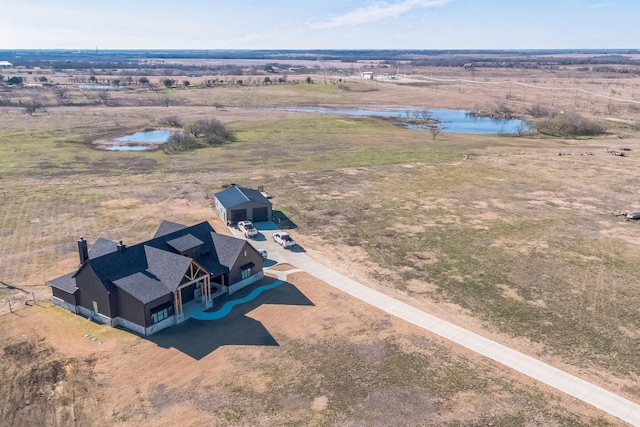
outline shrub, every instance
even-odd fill
[[[220,121],[214,118],[203,120],[199,120],[186,126],[185,130],[196,138],[202,138],[211,145],[220,144],[233,141],[233,136]]]
[[[554,111],[546,107],[539,104],[536,104],[526,110],[526,113],[535,118],[550,117],[551,117],[555,114]]]
[[[171,134],[167,142],[163,147],[163,151],[166,153],[178,151],[184,151],[193,148],[195,144],[195,139],[189,134],[181,132],[177,132]]]
[[[183,126],[178,117],[174,116],[168,116],[170,117],[166,117],[160,121],[160,123],[167,126],[176,127],[181,127]]]
[[[535,125],[536,130],[541,133],[554,136],[567,137],[593,136],[602,134],[606,131],[606,127],[599,123],[585,118],[575,113],[558,113],[549,118],[544,119],[536,122]]]

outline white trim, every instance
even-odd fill
[[[144,327],[128,320],[120,317],[114,318],[114,322],[113,326],[122,326],[125,328],[138,333],[145,336],[148,335],[146,332]]]
[[[79,308],[77,306],[67,302],[60,298],[54,296],[52,299],[53,304],[72,312],[75,314],[78,314],[77,308]]]
[[[114,326],[114,319],[108,317],[99,313],[95,313],[94,311],[79,305],[77,306],[79,314],[89,318],[100,323],[105,324],[109,326]]]

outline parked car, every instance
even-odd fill
[[[268,257],[268,253],[266,249],[257,249],[258,253],[259,252],[263,259],[267,259]]]
[[[273,234],[273,240],[284,248],[290,248],[296,245],[295,239],[291,238],[289,234],[285,232],[276,232],[274,233]]]
[[[253,222],[246,220],[248,221],[239,221],[237,225],[239,230],[244,234],[247,238],[256,236],[258,234],[258,230],[256,229],[252,223]]]

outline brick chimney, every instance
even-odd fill
[[[78,239],[77,243],[79,256],[80,264],[80,265],[84,265],[87,261],[89,259],[87,242],[82,236]]]

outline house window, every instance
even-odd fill
[[[165,310],[162,310],[153,314],[152,315],[152,319],[154,324],[159,322],[167,318],[168,318],[168,309],[163,309]]]
[[[158,323],[168,318],[173,315],[173,305],[170,303],[166,303],[151,310],[151,315],[152,323]]]
[[[243,280],[249,278],[252,274],[252,268],[256,265],[252,262],[246,264],[239,267],[239,268],[241,272],[241,279]]]

